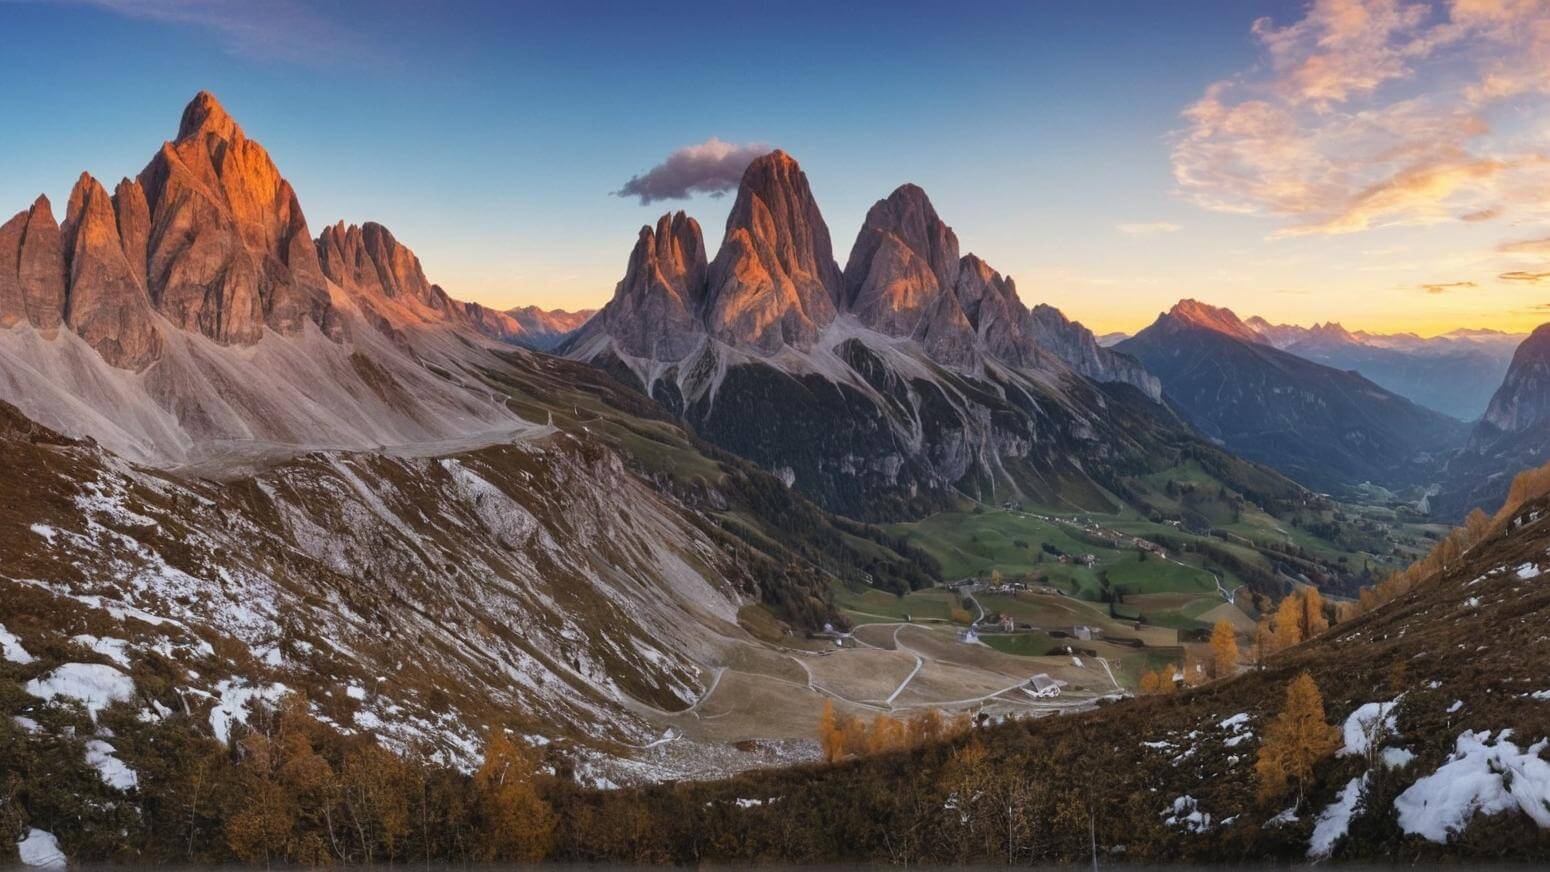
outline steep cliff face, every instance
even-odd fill
[[[323,326],[329,322],[330,301],[307,224],[294,192],[261,145],[249,139],[211,94],[202,91],[185,109],[176,139],[165,144],[139,176],[150,216],[145,283],[155,307],[176,327],[198,332],[220,343],[245,345],[258,341],[265,325],[283,334],[296,334],[308,319]]]
[[[130,249],[120,235],[114,203],[99,182],[83,172],[72,193],[63,232],[70,278],[67,321],[71,328],[112,366],[137,371],[152,363],[161,353],[163,339],[154,325],[141,274],[137,274],[125,250]],[[133,197],[125,196],[126,214],[133,216]]]
[[[1491,430],[1503,434],[1516,434],[1540,427],[1550,420],[1550,325],[1541,325],[1517,349],[1501,386],[1493,395],[1475,439],[1477,444],[1491,438]]]
[[[1518,347],[1500,387],[1493,394],[1485,414],[1470,433],[1467,445],[1447,462],[1441,490],[1431,498],[1431,507],[1444,519],[1458,519],[1475,506],[1490,510],[1501,502],[1513,477],[1518,473],[1550,462],[1550,323],[1535,329]]]
[[[40,195],[30,208],[16,215],[0,227],[0,326],[9,326],[24,320],[41,330],[49,331],[58,327],[63,319],[67,282],[67,274],[62,237],[47,198]]]
[[[1162,383],[1134,358],[1099,345],[1092,332],[1081,324],[1070,320],[1056,308],[1040,303],[1031,310],[1029,321],[1031,336],[1035,344],[1060,358],[1082,375],[1099,382],[1122,382],[1132,385],[1156,402],[1162,398]]]
[[[477,318],[426,279],[415,255],[378,225],[333,228],[314,244],[294,193],[260,144],[250,139],[212,96],[202,92],[185,108],[176,139],[167,142],[137,179],[123,179],[111,193],[88,173],[76,180],[61,226],[44,197],[0,227],[0,329],[0,384],[0,396],[42,423],[78,437],[87,436],[133,460],[162,464],[193,463],[222,452],[284,453],[299,447],[364,447],[521,429],[522,423],[477,385],[477,374],[495,359]]]
[[[821,331],[833,321],[843,281],[833,255],[828,230],[802,170],[788,154],[779,150],[753,161],[746,170],[727,222],[722,248],[709,268],[709,284],[705,306],[709,334],[731,345],[769,354],[788,346],[801,350],[811,349]]]
[[[699,346],[706,333],[699,314],[706,298],[708,267],[702,233],[698,223],[681,212],[661,216],[654,230],[649,226],[642,227],[629,259],[624,278],[617,285],[613,299],[593,327],[615,338],[622,353],[654,360],[679,361]]]
[[[844,308],[865,325],[886,335],[917,339],[932,359],[959,366],[973,365],[977,351],[974,330],[956,294],[960,260],[957,236],[938,216],[924,191],[915,185],[904,185],[871,207],[844,270]]]

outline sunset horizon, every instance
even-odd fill
[[[0,0],[9,100],[0,138],[0,869],[608,868],[1424,868],[1543,862],[1550,853],[1550,235],[1550,0],[784,0],[445,0]]]
[[[342,39],[348,51],[277,50],[272,30],[250,24],[237,6],[179,16],[158,6],[20,2],[6,11],[38,47],[67,18],[83,44],[112,39],[122,52],[156,51],[162,61],[73,97],[67,115],[40,99],[19,106],[0,142],[20,157],[24,172],[0,181],[0,196],[16,210],[43,192],[59,205],[80,169],[108,179],[131,174],[166,132],[94,137],[132,105],[166,117],[198,90],[210,89],[276,155],[314,226],[379,221],[416,249],[432,278],[457,296],[493,307],[598,308],[610,299],[636,230],[666,210],[684,210],[700,221],[714,250],[740,167],[761,150],[783,147],[803,163],[841,252],[846,251],[868,204],[908,181],[923,186],[966,245],[1015,279],[1026,304],[1050,303],[1100,334],[1138,331],[1181,298],[1197,298],[1281,324],[1340,323],[1352,330],[1432,336],[1465,327],[1524,333],[1546,320],[1539,289],[1550,277],[1550,131],[1530,119],[1546,105],[1546,85],[1531,63],[1545,40],[1543,25],[1523,26],[1524,5],[1286,3],[1202,5],[1179,17],[1136,3],[1110,36],[1132,47],[1131,68],[1178,58],[1169,74],[1129,83],[1068,46],[997,59],[994,77],[979,82],[967,138],[937,134],[872,150],[876,127],[847,133],[843,114],[826,131],[809,111],[836,99],[793,71],[738,69],[700,102],[696,131],[648,128],[553,168],[523,155],[583,123],[553,100],[617,99],[638,46],[625,41],[592,81],[561,84],[536,111],[479,92],[477,75],[524,62],[482,55],[506,31],[542,32],[552,47],[599,36],[550,11],[467,4],[463,19],[485,28],[431,78],[396,50],[406,38],[434,46],[463,32],[446,23],[409,37],[417,22],[406,8],[347,32],[332,10],[285,6],[311,40]],[[418,76],[416,87],[367,91],[337,124],[288,95],[321,74],[347,94],[360,82]],[[848,100],[868,100],[866,115],[903,118],[950,98],[882,86],[886,65],[861,77]],[[943,65],[987,34],[1015,31],[1018,12],[976,10],[973,25],[934,35]],[[752,115],[737,82],[780,86],[781,99]],[[418,112],[438,118],[434,128],[409,128],[437,143],[435,158],[395,126]],[[906,7],[891,25],[902,40],[924,35],[924,7]],[[1190,26],[1211,34],[1186,46],[1141,36],[1149,26],[1180,35]],[[1079,46],[1099,24],[1069,10],[1059,17]],[[1091,84],[1078,104],[1048,86],[1072,75]],[[608,140],[620,118],[587,118],[587,127]],[[489,146],[514,134],[533,143],[505,154]],[[385,146],[362,156],[351,141],[364,133]],[[861,21],[844,15],[834,22],[836,41]],[[941,80],[962,79],[965,68],[941,66]],[[427,85],[470,91],[448,101]],[[902,80],[931,80],[931,61]],[[1438,140],[1439,123],[1457,132]]]

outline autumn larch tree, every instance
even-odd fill
[[[1282,600],[1277,609],[1274,621],[1275,643],[1277,650],[1293,647],[1304,640],[1302,632],[1303,607],[1299,594],[1293,593]]]
[[[1321,694],[1311,674],[1305,671],[1288,685],[1282,710],[1266,728],[1255,769],[1259,782],[1259,799],[1266,804],[1279,800],[1293,786],[1298,791],[1295,808],[1300,805],[1316,764],[1333,754],[1340,744],[1338,728],[1327,723]]]
[[[1236,671],[1239,655],[1236,634],[1229,622],[1224,619],[1216,623],[1210,641],[1212,653],[1212,672],[1214,677],[1219,679],[1231,676]]]
[[[551,808],[538,794],[535,783],[538,758],[526,744],[513,741],[502,728],[493,728],[486,744],[484,761],[474,778],[483,825],[481,844],[487,859],[529,863],[543,859],[551,847],[556,820]]]
[[[1325,614],[1323,598],[1317,588],[1309,587],[1301,591],[1301,612],[1299,623],[1302,637],[1306,640],[1325,632],[1328,628],[1329,624]]]

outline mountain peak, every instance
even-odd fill
[[[731,343],[772,354],[787,344],[806,349],[812,345],[821,329],[834,319],[842,282],[839,268],[834,260],[829,232],[803,172],[793,157],[778,149],[753,161],[743,173],[735,203],[729,213],[722,247],[709,268],[709,290],[706,303],[707,325],[713,335]]]
[[[972,359],[973,328],[963,313],[955,293],[960,265],[958,240],[950,227],[940,219],[925,192],[914,184],[905,184],[874,204],[868,212],[843,273],[846,303],[862,322],[886,334],[915,337],[952,362],[964,363]]]
[[[1165,318],[1179,325],[1209,330],[1250,342],[1260,342],[1259,333],[1239,319],[1237,315],[1229,309],[1210,305],[1190,298],[1178,301],[1166,314]]]
[[[1517,348],[1502,384],[1493,397],[1472,442],[1482,444],[1490,441],[1492,427],[1497,432],[1520,433],[1540,425],[1550,418],[1550,322],[1539,326]]]
[[[1311,336],[1322,339],[1350,343],[1359,343],[1360,340],[1338,322],[1329,321],[1324,323],[1316,324],[1308,330]]]
[[[243,136],[241,129],[211,92],[202,90],[186,105],[181,118],[177,140],[181,141],[203,134],[211,134],[226,140],[234,140]]]
[[[704,332],[697,315],[705,294],[708,268],[701,229],[697,221],[680,211],[661,215],[654,230],[650,224],[641,227],[623,279],[616,286],[614,296],[598,321],[598,328],[611,334],[626,354],[662,360],[679,360],[697,347]]]

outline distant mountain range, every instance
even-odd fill
[[[1313,488],[1330,489],[1370,480],[1390,487],[1426,483],[1440,455],[1462,444],[1467,429],[1461,422],[1420,406],[1352,372],[1337,370],[1271,346],[1257,327],[1238,318],[1232,311],[1185,299],[1139,334],[1116,345],[1114,349],[1132,355],[1162,380],[1165,394],[1192,423],[1239,455],[1269,465]]]
[[[1486,330],[1459,330],[1428,339],[1412,334],[1376,334],[1359,331],[1350,332],[1334,321],[1307,327],[1271,324],[1255,316],[1245,322],[1273,346],[1336,369],[1354,370],[1378,384],[1413,401],[1462,420],[1475,421],[1485,412],[1487,400],[1504,378],[1511,356],[1525,335]]]
[[[1483,415],[1490,395],[1502,381],[1513,353],[1527,335],[1484,329],[1461,328],[1430,338],[1411,333],[1385,334],[1348,330],[1334,321],[1307,327],[1272,323],[1255,315],[1243,321],[1266,344],[1336,369],[1355,370],[1378,385],[1429,408],[1469,422]],[[1113,347],[1131,337],[1129,333],[1113,332],[1097,337],[1100,346]]]

